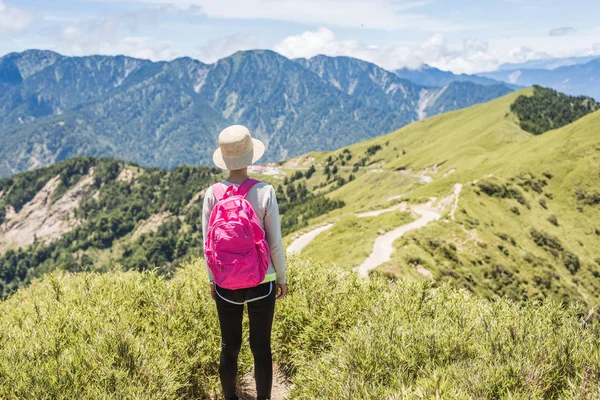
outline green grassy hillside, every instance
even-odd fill
[[[362,211],[386,208],[403,200],[410,204],[425,203],[431,196],[440,199],[450,195],[456,183],[463,185],[454,219],[450,217],[448,207],[439,221],[407,234],[396,242],[392,260],[381,268],[398,276],[423,277],[417,270],[428,269],[437,282],[448,280],[485,297],[508,296],[514,299],[532,299],[550,297],[564,301],[580,300],[590,305],[600,304],[600,138],[598,131],[600,112],[590,114],[565,127],[536,136],[521,130],[518,118],[510,112],[511,105],[521,96],[533,94],[533,89],[528,89],[485,104],[431,118],[411,125],[396,132],[331,153],[313,153],[284,164],[288,169],[317,164],[316,180],[325,173],[318,166],[339,170],[328,182],[353,175],[353,180],[327,195],[333,199],[344,199],[346,206],[311,222],[315,225]],[[336,243],[335,228],[320,235],[306,250],[307,254],[330,261],[328,243]]]
[[[600,356],[596,350],[600,344],[600,325],[585,320],[571,307],[563,307],[551,302],[518,304],[505,300],[489,302],[446,285],[435,288],[427,281],[395,281],[376,274],[367,281],[341,268],[291,258],[289,265],[289,298],[277,303],[273,340],[274,358],[293,385],[288,399],[348,398],[355,399],[430,398],[460,399],[535,398],[567,398],[596,399],[600,394]],[[144,399],[219,398],[218,365],[219,340],[216,310],[206,285],[204,265],[198,261],[178,270],[170,281],[148,272],[54,273],[0,303],[0,398],[50,398],[67,399],[134,398]],[[251,356],[246,344],[241,353],[240,374],[251,370]]]

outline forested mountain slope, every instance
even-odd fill
[[[23,53],[12,53],[0,59],[0,177],[51,164],[76,156],[112,157],[149,166],[172,168],[178,165],[209,165],[218,133],[229,124],[243,124],[268,145],[265,161],[277,161],[315,150],[330,150],[389,132],[423,117],[485,101],[509,92],[510,88],[467,87],[454,98],[447,98],[454,92],[439,88],[428,88],[406,81],[372,64],[354,59],[322,57],[305,62],[290,60],[274,52],[261,50],[240,52],[209,65],[189,58],[181,58],[168,62],[154,62],[121,56],[66,57],[52,52],[31,50]],[[353,89],[343,88],[335,82],[352,82]],[[446,92],[437,104],[433,94]],[[319,63],[319,73],[313,69]]]

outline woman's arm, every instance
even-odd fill
[[[286,284],[286,264],[281,231],[279,210],[276,196],[274,188],[271,185],[264,219],[264,223],[267,241],[269,245],[271,257],[277,276],[277,284]]]
[[[214,197],[212,191],[212,187],[206,190],[203,203],[202,218],[202,222],[203,240],[205,243],[207,234],[208,226],[212,209],[214,206],[213,202]],[[209,282],[212,284],[214,283],[214,276],[212,272],[208,266],[208,264],[206,264]]]

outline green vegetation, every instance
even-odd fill
[[[138,270],[156,269],[163,274],[170,274],[183,261],[190,257],[202,256],[203,243],[201,222],[203,190],[222,177],[222,171],[213,168],[181,166],[170,171],[153,168],[145,168],[113,160],[84,157],[66,161],[51,167],[39,169],[0,180],[0,203],[1,217],[5,217],[6,209],[12,206],[17,212],[28,202],[54,177],[59,177],[58,185],[50,198],[54,203],[89,174],[93,174],[88,187],[81,189],[81,204],[70,211],[69,218],[81,222],[50,244],[41,239],[28,246],[20,248],[9,247],[4,253],[0,253],[0,298],[8,296],[15,290],[48,272],[58,269],[75,272],[84,270],[103,271],[109,269],[116,261],[126,269]],[[283,229],[286,234],[305,227],[311,219],[344,206],[344,202],[327,198],[321,194],[314,194],[307,191],[304,174],[298,171],[292,180],[281,185],[281,181],[273,182],[277,186]]]
[[[398,212],[389,212],[376,217],[369,217],[361,218],[354,216],[347,216],[336,222],[333,228],[319,235],[317,239],[310,243],[303,252],[304,256],[329,262],[347,268],[355,267],[361,264],[369,255],[372,251],[375,240],[380,235],[393,229],[411,222],[413,218],[410,213]]]
[[[581,302],[591,306],[600,305],[600,265],[596,260],[600,251],[600,214],[598,198],[600,154],[596,129],[600,124],[600,111],[588,115],[568,125],[541,135],[532,135],[522,130],[510,108],[520,96],[533,96],[535,89],[527,89],[485,104],[431,118],[408,126],[396,132],[330,153],[312,153],[299,159],[299,165],[324,165],[327,159],[336,160],[345,152],[352,154],[353,161],[367,157],[370,149],[381,147],[370,161],[353,172],[355,179],[327,194],[328,198],[344,200],[346,206],[315,219],[315,223],[331,222],[358,212],[387,208],[399,201],[422,203],[433,197],[440,199],[450,195],[456,182],[463,185],[454,219],[446,217],[419,230],[409,232],[394,243],[395,251],[390,262],[379,268],[396,276],[423,279],[423,267],[438,282],[447,282],[489,299],[508,297],[515,300],[526,300],[550,298],[566,303]],[[541,234],[559,239],[562,251],[539,245],[531,234],[532,228]],[[335,226],[326,236],[331,243],[336,243],[335,232],[342,234]],[[304,253],[316,257],[325,257],[325,251],[312,252],[309,244]],[[424,185],[418,178],[423,175],[432,176],[433,182]]]
[[[339,267],[292,258],[289,267],[289,297],[277,304],[273,338],[274,357],[293,385],[289,399],[332,398],[372,399],[391,398],[570,398],[593,399],[600,395],[600,355],[596,350],[600,342],[600,325],[580,316],[573,307],[561,307],[552,302],[517,304],[502,299],[491,303],[445,285],[434,287],[428,282],[392,280],[374,273],[367,281]],[[146,399],[219,398],[218,365],[219,339],[215,305],[209,295],[202,263],[189,263],[168,280],[152,273],[123,272],[66,274],[56,272],[0,303],[0,398],[135,398]],[[241,353],[240,375],[251,370],[251,354],[246,343]]]
[[[117,177],[124,168],[132,170],[138,167],[109,159],[82,158],[70,160],[52,167],[21,174],[15,177],[2,180],[0,184],[7,195],[0,200],[0,208],[15,204],[24,204],[35,195],[32,189],[39,189],[52,176],[60,176],[61,184],[53,196],[55,200],[77,182],[93,168],[93,190],[98,190],[98,196],[93,197],[91,193],[83,199],[80,206],[74,210],[73,217],[83,222],[57,240],[47,244],[42,241],[36,241],[26,248],[10,249],[0,256],[0,296],[6,296],[20,286],[29,283],[32,279],[57,268],[69,271],[77,271],[89,269],[104,270],[115,260],[123,264],[125,268],[141,270],[154,267],[170,270],[172,262],[190,254],[198,255],[202,249],[201,222],[201,203],[196,203],[186,214],[182,211],[198,192],[216,180],[220,174],[218,170],[202,167],[178,167],[172,171],[148,169],[139,174],[133,183],[119,181]],[[171,215],[186,215],[159,227],[156,232],[148,232],[135,241],[130,241],[131,235],[139,224],[158,213],[167,213]],[[112,256],[104,265],[93,257],[98,250],[112,252]],[[113,253],[119,240],[126,243],[122,254]]]
[[[596,111],[600,108],[600,104],[591,98],[583,96],[569,96],[553,90],[534,85],[534,92],[533,96],[521,96],[511,105],[511,111],[517,115],[520,121],[520,126],[524,130],[534,134],[541,134],[553,129],[559,128],[569,124],[592,112]]]
[[[345,205],[344,201],[331,200],[321,195],[316,195],[309,193],[304,184],[295,185],[291,183],[286,186],[285,192],[281,186],[277,186],[277,194],[281,216],[281,229],[284,236],[307,226],[310,219],[320,216]]]

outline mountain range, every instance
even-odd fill
[[[560,67],[584,64],[598,58],[598,55],[591,55],[587,56],[581,56],[558,58],[547,58],[532,60],[520,63],[504,63],[499,66],[497,70],[536,69],[541,69],[552,70]]]
[[[419,68],[414,69],[408,68],[402,68],[394,71],[396,75],[403,79],[409,80],[420,85],[432,87],[444,86],[456,81],[461,82],[471,82],[476,84],[485,86],[498,85],[502,83],[501,81],[476,75],[464,74],[455,74],[450,71],[444,71],[426,64],[422,64]],[[514,88],[517,89],[516,85]]]
[[[271,51],[252,51],[240,52],[210,65],[188,58],[181,58],[168,62],[154,62],[121,56],[66,57],[53,52],[32,50],[21,53],[11,53],[0,59],[0,177],[81,155],[116,157],[145,165],[169,168],[182,164],[209,164],[219,130],[231,124],[245,124],[268,146],[265,161],[280,160],[314,150],[330,150],[388,132],[425,117],[487,101],[510,92],[512,88],[505,85],[480,86],[467,82],[446,82],[438,88],[416,84],[372,64],[352,58],[319,56],[309,60],[291,60]]]
[[[599,398],[600,382],[598,363],[600,284],[600,105],[591,98],[571,97],[536,85],[487,102],[412,123],[392,133],[328,151],[313,151],[269,167],[259,178],[275,187],[287,251],[289,296],[278,303],[273,326],[274,399],[511,398]],[[202,166],[180,166],[167,170],[108,158],[76,157],[0,179],[0,398],[220,398],[219,365],[220,334],[217,313],[209,291],[202,253],[202,203],[206,188],[224,177],[223,171]],[[3,109],[0,132],[12,134],[11,151],[26,159],[32,154],[75,155],[82,144],[131,157],[158,147],[173,163],[195,149],[174,150],[204,138],[189,131],[202,118],[214,125],[248,117],[248,107],[278,106],[280,111],[263,108],[249,120],[263,130],[271,120],[299,122],[295,129],[318,126],[298,111],[313,111],[327,140],[354,139],[353,132],[328,132],[334,126],[328,116],[343,118],[349,128],[388,123],[457,106],[486,87],[472,82],[451,83],[445,89],[420,87],[416,103],[414,84],[352,59],[319,57],[308,60],[286,60],[270,53],[237,53],[211,67],[187,58],[160,64],[120,57],[65,58],[54,53],[15,55],[2,61],[0,91]],[[240,390],[253,386],[251,348],[246,345],[240,350]],[[262,137],[283,146],[288,137]],[[1,161],[13,155],[0,144]]]
[[[505,82],[509,84],[524,86],[540,85],[546,87],[552,88],[561,92],[573,95],[584,95],[600,100],[600,57],[595,58],[586,58],[571,60],[575,64],[570,64],[568,58],[563,62],[568,65],[560,66],[558,59],[554,62],[534,64],[527,64],[523,67],[510,69],[502,69],[497,71],[478,74],[479,76]]]
[[[449,71],[444,71],[425,64],[415,69],[404,68],[394,71],[400,78],[409,80],[420,85],[437,87],[447,85],[452,82],[471,82],[479,85],[488,86],[504,84],[516,90],[526,87],[537,85],[557,90],[564,93],[576,96],[585,95],[600,100],[600,56],[586,56],[584,57],[558,58],[535,60],[523,63],[505,64],[500,65],[496,71],[486,72],[475,74],[455,74]]]

